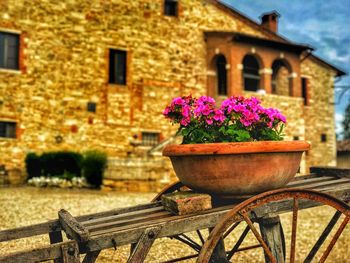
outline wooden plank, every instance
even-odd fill
[[[346,177],[350,178],[350,169],[348,168],[329,167],[325,167],[318,166],[314,167],[311,167],[310,170],[311,172],[321,176],[335,176],[340,178],[341,177]]]
[[[284,241],[284,237],[282,231],[281,224],[279,216],[275,216],[273,217],[265,217],[259,220],[259,225],[261,234],[264,240],[271,251],[277,263],[283,263],[285,262]],[[269,259],[265,252],[265,262],[267,263],[271,261]]]
[[[164,223],[171,222],[175,220],[186,220],[192,216],[190,215],[170,215],[169,213],[169,216],[160,218],[150,219],[145,221],[134,223],[128,224],[118,227],[114,227],[97,231],[91,232],[90,234],[91,236],[95,236],[107,234],[113,232],[117,232],[128,229],[132,230],[133,229],[141,226],[141,227],[150,225],[154,225]],[[226,212],[234,207],[234,205],[228,205],[208,210],[195,214],[198,215],[213,214],[222,211],[226,211]]]
[[[58,213],[59,219],[62,229],[66,232],[67,236],[76,240],[80,242],[84,242],[88,240],[89,236],[89,231],[82,225],[67,211],[63,209],[61,209]]]
[[[338,178],[326,176],[324,177],[316,177],[304,179],[296,181],[293,181],[287,184],[287,187],[300,187],[304,185],[310,184],[311,183],[327,181],[335,180]]]
[[[342,178],[338,179],[328,180],[322,182],[318,182],[307,184],[300,186],[300,188],[307,189],[314,189],[325,186],[336,185],[340,185],[343,183],[350,182],[350,179],[348,178]],[[286,188],[297,188],[297,186],[291,186],[287,185]]]
[[[83,263],[94,263],[96,260],[101,251],[99,250],[95,251],[87,252],[82,262]]]
[[[11,229],[5,230],[0,231],[0,242],[8,241],[16,239],[34,236],[38,235],[47,234],[53,229],[57,229],[57,230],[61,229],[58,220],[52,220],[47,222],[28,226]]]
[[[61,230],[61,228],[59,220],[50,220],[50,221],[33,225],[22,227],[5,230],[0,231],[0,242],[8,241],[23,238],[34,236],[38,235],[47,234],[51,231],[56,231]],[[148,203],[130,207],[114,209],[112,210],[96,213],[81,216],[77,216],[76,218],[80,223],[87,220],[91,220],[105,216],[116,215],[149,208],[153,207],[162,206],[160,202],[154,202],[152,203]]]
[[[225,214],[226,214],[227,210],[226,210],[208,214],[204,214],[200,215],[192,216],[188,218],[180,218],[173,220],[159,220],[151,221],[149,225],[142,224],[133,226],[133,225],[129,228],[115,232],[107,232],[103,235],[91,236],[85,247],[86,250],[93,250],[109,248],[114,247],[112,240],[120,246],[129,244],[137,242],[139,238],[147,227],[158,226],[162,228],[162,229],[158,237],[165,237],[177,235],[182,233],[189,232],[199,229],[203,229],[215,226],[219,219]],[[178,216],[174,216],[175,219]]]
[[[137,217],[141,217],[148,214],[161,211],[165,211],[164,210],[163,206],[157,206],[159,207],[154,207],[146,209],[124,213],[116,215],[109,216],[103,217],[98,218],[82,222],[81,223],[82,225],[87,226],[93,225],[99,223],[106,223],[111,221],[115,221],[121,219],[125,219]]]
[[[72,242],[74,243],[64,244],[61,246],[63,263],[80,263],[79,254],[79,248],[77,242]]]
[[[171,214],[171,213],[167,211],[164,211],[160,212],[147,215],[140,217],[131,218],[123,220],[119,220],[111,222],[88,226],[85,228],[93,234],[92,232],[100,230],[105,229],[109,230],[112,227],[116,227],[126,225],[133,223],[147,222],[147,221],[160,218],[167,218],[172,215]]]
[[[75,241],[67,241],[65,242],[59,243],[34,249],[26,250],[10,254],[2,256],[0,256],[0,263],[8,263],[31,262],[39,262],[47,260],[52,260],[60,258],[62,255],[62,251],[61,249],[62,245],[66,245],[75,243]]]
[[[155,202],[138,205],[124,208],[120,208],[102,212],[92,214],[88,215],[84,215],[76,217],[79,222],[81,222],[99,218],[109,216],[122,214],[151,208],[156,207],[162,206],[161,202],[159,201],[160,202]]]
[[[63,242],[63,239],[61,230],[59,231],[55,231],[49,232],[49,234],[50,244],[54,244],[58,243]],[[56,259],[55,258],[54,263],[63,263],[62,258],[58,258],[60,259]]]
[[[307,174],[305,175],[298,175],[293,178],[292,182],[296,181],[303,180],[311,178],[321,177],[319,175],[315,174]]]
[[[159,232],[160,234],[161,227],[150,227],[152,228],[147,228],[141,236],[136,245],[136,246],[133,251],[127,262],[128,263],[143,263],[152,245],[158,236]]]

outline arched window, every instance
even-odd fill
[[[226,59],[224,55],[218,55],[216,58],[216,68],[217,86],[217,94],[220,95],[227,95],[227,78],[226,63]]]
[[[259,64],[257,60],[254,56],[250,55],[246,55],[243,60],[243,80],[244,90],[251,91],[256,91],[259,89],[260,81],[259,68]]]
[[[272,87],[271,86],[272,94],[287,96],[291,95],[290,94],[291,86],[291,81],[289,77],[290,73],[291,75],[291,70],[289,65],[288,64],[288,63],[283,60],[279,59],[278,59],[273,62],[272,67],[272,79],[271,83]]]

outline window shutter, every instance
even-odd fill
[[[125,85],[126,83],[126,52],[124,51],[117,51],[116,56],[116,77],[117,77],[116,81],[118,84]]]
[[[7,64],[7,68],[14,69],[18,69],[19,51],[19,39],[18,35],[10,34],[9,34],[7,38]]]

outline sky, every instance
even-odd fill
[[[263,13],[275,10],[281,15],[279,20],[278,31],[281,35],[296,43],[307,44],[311,45],[315,50],[313,53],[341,69],[348,74],[335,83],[335,106],[336,112],[335,117],[337,124],[336,130],[339,135],[342,130],[341,120],[343,120],[345,107],[350,103],[350,5],[350,0],[248,0],[220,0],[233,7],[253,20],[260,23],[259,16]],[[344,93],[340,86],[345,86],[349,88]],[[345,94],[340,96],[341,92]]]

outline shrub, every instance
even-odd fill
[[[25,162],[26,170],[28,175],[27,179],[30,179],[34,177],[38,177],[41,176],[41,166],[40,157],[35,153],[29,153],[26,155]]]
[[[79,153],[67,151],[60,151],[56,152],[51,152],[43,153],[40,158],[42,169],[42,175],[47,176],[59,176],[61,177],[68,174],[73,175],[79,177],[81,176],[82,155]]]
[[[89,184],[97,188],[99,188],[102,183],[104,170],[105,170],[107,162],[107,156],[105,153],[97,151],[88,151],[84,153],[84,157],[82,166],[83,174]]]

